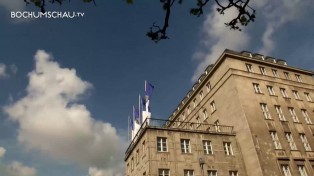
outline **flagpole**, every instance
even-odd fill
[[[142,123],[141,115],[141,111],[140,98],[140,93],[139,96],[139,103],[138,101],[139,109],[139,122],[141,126]]]
[[[145,93],[146,93],[147,81],[145,79],[145,85],[144,90],[145,88]]]

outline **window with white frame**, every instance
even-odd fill
[[[307,124],[312,124],[312,122],[306,110],[305,109],[301,109],[302,114]]]
[[[228,155],[233,155],[233,148],[232,150],[231,142],[223,142],[225,154]]]
[[[206,85],[208,93],[209,92],[211,91],[211,85],[209,81]]]
[[[185,114],[185,112],[182,112],[181,117],[182,117],[182,121],[184,121],[186,117]]]
[[[133,172],[134,168],[134,158],[132,156],[131,163],[131,169]]]
[[[158,176],[170,176],[170,170],[168,169],[159,169],[158,172]]]
[[[206,109],[204,109],[203,112],[203,118],[204,122],[208,117],[208,114]]]
[[[289,107],[288,108],[288,109],[293,120],[293,122],[299,122],[299,120],[294,109],[295,108]]]
[[[238,171],[229,171],[229,176],[238,176]]]
[[[265,67],[261,67],[261,65],[259,68],[262,75],[267,75]]]
[[[287,80],[291,80],[290,76],[288,72],[284,72],[285,77]]]
[[[279,78],[279,74],[278,74],[277,70],[273,69],[272,70],[274,77],[275,77]]]
[[[284,176],[292,176],[290,171],[289,166],[288,164],[281,164],[281,169]]]
[[[275,108],[279,118],[279,120],[284,121],[286,121],[285,117],[280,106],[279,105],[275,105]]]
[[[255,83],[253,83],[253,88],[254,86],[255,93],[262,93],[261,89],[260,88],[259,84]]]
[[[194,170],[184,170],[184,176],[194,176]]]
[[[302,142],[305,149],[305,151],[311,151],[311,148],[305,135],[306,134],[301,134],[303,133],[299,134]]]
[[[304,91],[305,98],[306,96],[307,101],[312,102],[312,99],[309,93],[305,92]]]
[[[282,95],[284,98],[288,98],[288,96],[285,89],[284,88],[280,88],[280,91]]]
[[[142,154],[143,156],[146,152],[146,144],[145,139],[142,143]]]
[[[298,91],[294,90],[292,90],[292,92],[296,100],[300,100],[300,95],[299,97]]]
[[[157,151],[160,152],[167,152],[167,138],[165,137],[157,137]]]
[[[212,145],[211,141],[207,140],[203,140],[202,142],[203,144],[203,148],[204,154],[213,154]]]
[[[308,176],[308,174],[307,173],[304,165],[297,165],[299,173],[300,173],[300,176]]]
[[[207,171],[208,175],[209,176],[217,176],[217,170],[209,170]]]
[[[181,152],[184,153],[191,153],[190,143],[190,139],[181,139]]]
[[[197,104],[196,98],[194,99],[193,100],[193,107],[195,108]]]
[[[269,95],[275,95],[275,93],[273,87],[274,86],[267,86],[267,89],[269,93]]]
[[[297,148],[292,136],[293,135],[289,132],[286,132],[285,135],[288,143],[291,150],[297,150]]]
[[[187,112],[189,115],[191,111],[190,108],[190,104],[187,108]]]
[[[212,112],[216,111],[216,109],[215,102],[213,100],[210,104],[211,110]]]
[[[302,79],[300,75],[296,74],[295,75],[298,82],[302,82]]]
[[[277,135],[276,131],[271,131],[270,134],[275,147],[275,149],[282,149],[281,144]]]
[[[261,109],[266,120],[267,119],[271,119],[271,116],[268,109],[267,104],[263,103],[260,103]]]
[[[199,96],[200,96],[200,100],[204,99],[203,98],[203,91],[200,91]]]
[[[250,64],[246,64],[247,71],[249,72],[253,72],[253,66]]]

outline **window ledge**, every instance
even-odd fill
[[[298,101],[304,101],[301,99],[294,99]]]
[[[276,95],[269,95],[273,97],[279,97]]]
[[[212,114],[216,112],[217,111],[215,110],[210,113]]]

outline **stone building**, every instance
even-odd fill
[[[209,65],[200,77],[167,120],[155,119],[147,119],[142,125],[139,131],[127,149],[125,159],[127,176],[232,176],[292,176],[296,175],[307,176],[314,176],[314,103],[313,99],[314,89],[313,72],[289,66],[284,60],[264,56],[247,52],[240,53],[229,50],[225,50],[214,65]]]

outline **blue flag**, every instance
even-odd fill
[[[144,111],[146,111],[146,99],[144,98],[142,98],[142,106],[141,110]],[[148,108],[148,112],[152,112],[150,110],[150,105]]]
[[[146,81],[145,88],[145,95],[150,97],[152,95],[154,88],[154,86],[150,83]]]

